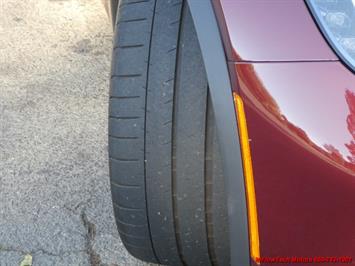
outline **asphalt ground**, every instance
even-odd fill
[[[19,265],[23,262],[32,260],[32,265],[146,265],[132,258],[122,245],[114,222],[109,183],[107,144],[108,88],[112,42],[112,30],[109,19],[100,0],[0,0],[0,265]]]

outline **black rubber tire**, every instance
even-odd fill
[[[209,102],[208,87],[198,42],[191,17],[186,2],[179,0],[122,0],[118,6],[112,65],[109,117],[109,149],[111,186],[114,209],[117,227],[124,245],[133,256],[145,261],[170,265],[230,265],[226,199],[223,174],[215,131],[213,111]]]

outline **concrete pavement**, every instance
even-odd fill
[[[146,265],[132,258],[121,244],[114,221],[110,196],[107,147],[108,84],[112,41],[112,31],[109,19],[100,0],[0,0],[0,265],[20,265],[26,255],[31,255],[34,265]]]

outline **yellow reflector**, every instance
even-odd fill
[[[251,258],[258,263],[258,258],[260,258],[259,237],[257,212],[253,173],[251,156],[247,126],[246,119],[243,102],[240,96],[233,92],[233,96],[236,109],[236,113],[238,121],[239,134],[241,146],[242,158],[244,170],[246,193],[248,209],[249,236]]]

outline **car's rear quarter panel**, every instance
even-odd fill
[[[355,75],[341,63],[326,42],[314,22],[303,1],[258,1],[220,0],[216,5],[221,27],[227,26],[221,31],[230,35],[223,38],[231,41],[225,45],[232,75],[236,81],[233,89],[241,95],[245,105],[253,164],[257,205],[258,210],[261,256],[351,256],[355,258]]]
[[[329,63],[316,63],[235,64],[238,75],[239,91],[244,99],[252,154],[259,221],[261,256],[354,256],[355,188],[354,165],[348,162],[347,156],[351,156],[345,145],[354,139],[348,129],[355,126],[347,123],[350,112],[347,102],[353,95],[346,90],[355,84],[354,76],[339,62]]]

